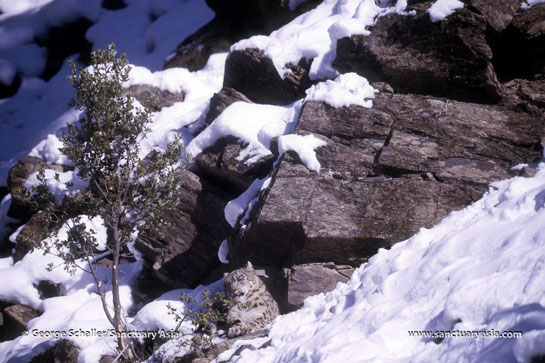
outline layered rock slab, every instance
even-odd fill
[[[472,11],[466,7],[457,11],[442,21],[432,22],[426,10],[431,6],[432,2],[425,2],[409,8],[415,11],[415,15],[390,14],[379,18],[373,27],[369,36],[357,35],[340,39],[337,45],[337,57],[333,65],[343,73],[353,71],[365,77],[370,81],[384,81],[390,83],[399,93],[413,93],[445,97],[465,101],[489,103],[497,102],[503,92],[491,62],[494,56],[486,38],[488,23],[493,14],[487,13],[488,17]]]
[[[520,163],[534,161],[541,157],[541,136],[543,132],[543,120],[514,108],[449,101],[425,96],[379,94],[372,109],[355,106],[335,109],[321,102],[306,102],[295,133],[302,135],[311,133],[326,141],[327,145],[315,151],[321,166],[320,173],[310,172],[301,162],[296,154],[286,153],[276,170],[271,188],[263,193],[248,228],[242,228],[240,236],[231,242],[231,259],[236,266],[249,260],[256,264],[286,266],[311,262],[331,262],[356,266],[364,262],[380,248],[408,238],[421,228],[433,226],[452,211],[461,209],[482,196],[490,182],[512,176],[511,167]]]
[[[185,169],[183,173],[182,182],[179,189],[181,201],[174,212],[168,216],[163,238],[144,233],[136,242],[135,246],[142,254],[148,279],[149,289],[160,286],[152,281],[162,282],[171,287],[194,287],[220,263],[216,254],[223,239],[230,234],[231,228],[224,219],[223,210],[228,201],[235,197]]]

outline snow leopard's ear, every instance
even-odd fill
[[[250,261],[247,261],[246,267],[245,268],[250,271],[254,271],[253,266]]]

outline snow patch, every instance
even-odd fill
[[[366,78],[364,78],[355,73],[348,73],[338,76],[334,81],[327,80],[311,87],[306,90],[306,96],[305,101],[322,101],[336,108],[356,105],[368,108],[372,107],[372,99],[377,91],[370,85]]]
[[[443,20],[447,17],[453,14],[456,10],[464,7],[464,3],[458,0],[437,0],[427,11],[429,14],[432,22],[437,22]]]
[[[325,146],[327,143],[311,134],[305,136],[294,134],[280,136],[278,144],[280,156],[286,152],[291,150],[296,152],[301,160],[308,169],[319,173],[321,166],[317,158],[314,150],[321,146]]]

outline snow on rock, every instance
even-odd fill
[[[234,228],[238,221],[240,216],[247,210],[251,210],[251,208],[255,203],[257,196],[260,191],[268,186],[268,183],[264,188],[265,182],[270,179],[267,177],[262,179],[257,179],[252,183],[248,189],[235,199],[230,201],[226,206],[224,210],[225,214],[225,218],[228,223]]]
[[[219,53],[211,56],[203,69],[195,72],[191,72],[184,68],[173,68],[156,72],[152,72],[143,67],[132,67],[126,87],[139,84],[150,85],[174,93],[184,92],[185,97],[183,102],[178,102],[169,107],[165,107],[153,115],[153,119],[150,126],[151,131],[141,143],[141,156],[146,156],[155,146],[165,149],[168,142],[172,141],[173,137],[180,132],[183,127],[193,124],[198,127],[203,123],[209,106],[210,98],[221,89],[222,85],[224,66],[227,53]],[[192,139],[191,133],[184,133],[184,144],[188,145]]]
[[[333,81],[327,80],[311,87],[306,91],[306,95],[305,101],[313,100],[325,102],[331,106],[336,108],[357,105],[368,108],[372,107],[372,99],[376,91],[369,83],[367,79],[355,73],[347,73],[339,76]]]
[[[297,64],[301,58],[312,60],[309,76],[312,80],[328,79],[335,78],[339,73],[333,68],[332,63],[336,56],[336,45],[338,39],[356,34],[367,35],[371,32],[366,28],[373,24],[378,15],[393,12],[403,13],[407,3],[406,0],[398,1],[395,6],[385,8],[377,5],[374,0],[325,0],[314,9],[301,15],[288,24],[267,36],[258,35],[238,42],[231,47],[231,51],[252,48],[258,48],[264,50],[264,55],[272,60],[279,74],[284,77],[291,71],[286,65],[290,63]]]
[[[263,157],[271,154],[270,143],[273,138],[292,131],[297,120],[301,105],[301,100],[289,106],[278,106],[255,104],[243,102],[235,102],[225,109],[209,126],[187,145],[186,152],[191,155],[195,156],[224,136],[232,135],[248,145],[241,153],[240,158],[251,157],[246,163],[252,163]]]
[[[545,0],[525,0],[522,5],[521,8],[526,9],[528,9],[538,4],[543,3],[545,2]]]
[[[280,156],[281,155],[290,150],[295,151],[301,160],[308,169],[319,173],[321,167],[319,162],[316,157],[315,149],[322,146],[325,146],[327,143],[311,134],[305,136],[294,134],[280,136],[278,143]]]
[[[269,335],[273,340],[269,347],[254,351],[244,350],[236,362],[302,362],[313,361],[328,362],[397,361],[492,362],[507,361],[528,362],[531,355],[544,354],[545,324],[545,294],[543,290],[545,275],[545,164],[541,163],[534,178],[519,177],[494,183],[482,199],[462,210],[452,213],[433,229],[423,229],[410,239],[395,245],[389,250],[382,250],[356,271],[348,283],[338,285],[334,291],[308,298],[300,311],[279,317],[274,321]],[[432,339],[412,336],[410,332],[416,330],[439,331],[485,331],[492,335],[510,331],[523,331],[523,338],[446,338],[440,342]]]
[[[218,250],[218,258],[222,264],[227,264],[229,263],[228,254],[229,253],[228,240],[223,240]]]
[[[464,7],[464,3],[458,0],[437,0],[428,10],[428,12],[432,21],[435,22],[443,20],[450,15],[452,15],[456,10]]]

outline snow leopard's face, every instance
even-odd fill
[[[258,290],[261,282],[258,276],[252,271],[245,269],[240,269],[232,272],[228,274],[225,278],[224,282],[226,297],[238,300],[242,297],[246,297],[250,296],[253,292]]]

